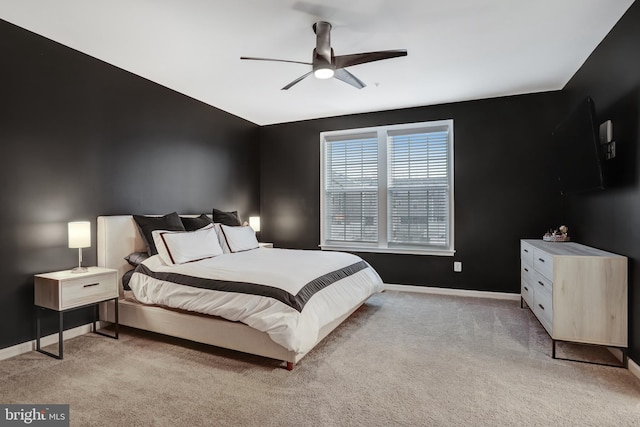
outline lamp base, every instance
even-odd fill
[[[84,273],[88,272],[88,268],[86,267],[78,266],[80,267],[76,267],[71,270],[71,273]]]

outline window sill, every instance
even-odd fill
[[[418,248],[385,248],[377,247],[357,246],[341,245],[343,246],[333,245],[320,245],[321,250],[356,252],[377,253],[400,254],[420,255],[443,256],[455,256],[455,250],[420,249]]]

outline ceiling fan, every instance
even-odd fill
[[[407,56],[407,50],[392,50],[378,51],[345,55],[335,56],[330,42],[330,31],[332,27],[330,23],[323,21],[319,21],[313,24],[313,29],[316,35],[316,47],[313,51],[312,62],[305,62],[289,60],[276,59],[253,57],[241,57],[240,60],[252,60],[296,63],[308,65],[312,65],[312,70],[283,87],[282,90],[287,90],[313,73],[316,78],[323,79],[334,77],[359,89],[361,89],[366,86],[362,81],[344,68],[365,63],[398,57]]]

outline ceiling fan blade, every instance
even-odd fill
[[[335,69],[334,77],[357,88],[357,89],[361,89],[366,86],[362,81],[345,69]]]
[[[380,51],[336,56],[334,64],[337,68],[342,68],[356,65],[370,62],[394,58],[397,57],[407,56],[407,50],[387,50],[385,51]]]
[[[285,86],[280,90],[287,90],[307,77],[313,72],[311,71],[308,72]]]
[[[250,60],[265,61],[280,62],[295,63],[307,65],[312,65],[312,63],[308,62],[295,61],[291,60],[273,59],[269,58],[249,57],[240,57],[241,60]]]

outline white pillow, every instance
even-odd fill
[[[217,256],[223,253],[219,243],[215,228],[212,224],[198,230],[186,232],[178,231],[154,230],[152,234],[158,253],[164,262],[169,265],[180,264]]]
[[[250,226],[228,226],[220,223],[220,227],[226,242],[231,252],[239,252],[258,248],[259,244],[254,231]]]

